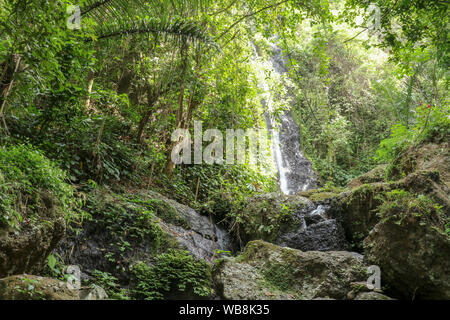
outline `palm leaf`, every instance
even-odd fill
[[[211,0],[176,0],[172,1],[156,0],[134,0],[130,1],[120,0],[85,0],[81,8],[82,16],[92,19],[96,25],[95,33],[98,39],[102,39],[125,35],[152,34],[167,40],[177,41],[182,40],[205,43],[209,46],[217,47],[205,28],[201,26],[198,22],[185,20],[176,16],[173,11],[199,10]]]

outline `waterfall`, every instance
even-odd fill
[[[260,85],[265,93],[265,97],[261,101],[263,107],[266,111],[266,121],[268,128],[272,133],[272,152],[278,172],[279,180],[279,185],[281,192],[288,195],[318,187],[315,173],[312,168],[310,161],[303,155],[300,143],[300,133],[299,128],[292,116],[291,111],[284,111],[280,117],[280,125],[278,130],[274,130],[275,124],[271,116],[274,109],[274,104],[268,83],[265,79],[260,79]],[[285,73],[288,71],[287,64],[281,48],[276,45],[276,36],[270,44],[272,52],[270,60],[271,73],[280,78]],[[253,43],[255,57],[260,58],[258,51]]]

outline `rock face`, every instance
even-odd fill
[[[351,190],[339,194],[334,201],[330,215],[339,221],[343,227],[346,239],[352,243],[355,250],[362,250],[362,241],[380,220],[376,213],[377,208],[383,202],[377,196],[391,190],[392,186],[387,183],[375,183],[362,185]]]
[[[390,291],[396,296],[406,299],[450,299],[450,237],[441,230],[427,221],[423,216],[405,213],[401,213],[400,217],[386,217],[382,222],[378,223],[364,242],[365,246],[365,258],[368,263],[378,265],[381,269],[381,278],[383,283],[387,283]]]
[[[24,221],[18,230],[0,230],[0,277],[5,277],[11,275],[25,273],[36,273],[41,271],[46,262],[47,257],[56,246],[65,233],[65,220],[62,212],[51,195],[46,193],[41,193],[41,199],[46,209],[38,213],[37,222],[28,221]]]
[[[208,217],[202,215],[193,209],[189,207],[167,198],[155,192],[149,192],[148,195],[142,195],[147,197],[150,196],[156,199],[160,199],[174,208],[179,216],[187,221],[188,228],[164,222],[164,220],[159,222],[164,225],[164,229],[170,231],[180,244],[189,251],[196,257],[210,262],[215,253],[216,250],[222,250],[227,251],[231,250],[231,241],[226,231],[217,225]]]
[[[339,251],[322,252],[316,251],[303,252],[295,249],[281,247],[262,241],[253,241],[248,243],[242,255],[234,259],[225,259],[220,261],[213,270],[213,277],[217,287],[218,294],[225,299],[305,299],[324,298],[345,299],[351,288],[350,283],[357,281],[365,281],[367,277],[363,262],[355,255],[349,252]]]
[[[108,295],[104,289],[96,285],[93,285],[92,287],[80,290],[79,295],[80,300],[104,300],[108,299]]]
[[[0,300],[79,300],[79,294],[78,290],[74,290],[68,289],[66,282],[60,281],[55,279],[23,274],[0,279]]]
[[[277,194],[270,194],[257,197],[249,200],[249,203],[244,213],[243,220],[244,220],[241,238],[247,240],[253,240],[260,239],[284,246],[305,251],[314,250],[320,251],[341,250],[346,250],[350,247],[349,243],[345,240],[344,230],[337,220],[328,216],[328,211],[330,208],[330,200],[312,201],[300,195],[290,196],[281,196]],[[270,225],[271,229],[267,233],[265,230],[259,231],[259,225]]]
[[[439,172],[441,180],[448,187],[450,187],[450,144],[447,136],[447,141],[439,142],[441,143],[433,142],[419,145],[409,149],[400,157],[396,161],[390,170],[390,174],[393,179],[401,179],[401,178],[417,171],[432,171]]]
[[[275,243],[284,246],[305,251],[319,251],[346,250],[350,247],[345,238],[344,230],[341,225],[336,219],[332,219],[328,217],[327,213],[330,208],[329,204],[322,204],[312,203],[294,211],[294,218],[302,222],[302,227],[293,231],[282,234],[276,239]]]
[[[97,208],[92,209],[93,219],[84,223],[83,228],[78,234],[71,232],[61,243],[57,250],[66,263],[80,266],[82,274],[82,279],[89,279],[95,270],[106,271],[117,277],[122,284],[128,285],[132,277],[130,267],[139,262],[144,262],[151,265],[155,255],[164,252],[169,248],[185,248],[195,257],[210,262],[217,256],[216,250],[231,251],[229,238],[226,232],[215,224],[207,217],[201,215],[191,208],[180,204],[157,193],[149,191],[138,191],[130,199],[108,194],[97,196],[92,202],[98,204]]]

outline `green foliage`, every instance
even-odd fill
[[[130,242],[136,243],[145,239],[150,241],[152,245],[152,250],[156,253],[168,246],[170,241],[158,223],[158,219],[155,212],[151,208],[144,206],[136,205],[136,201],[130,201],[118,195],[111,195],[100,189],[90,193],[89,194],[86,202],[85,209],[91,213],[93,219],[108,231],[112,237],[116,240],[115,247],[122,253],[131,249]]]
[[[118,284],[118,279],[108,272],[98,271],[100,270],[94,270],[92,275],[93,277],[92,283],[99,286],[105,290],[108,295],[109,299],[122,300],[130,300],[128,289],[120,288],[119,282]]]
[[[301,223],[298,219],[294,219],[294,208],[303,204],[295,202],[289,202],[289,199],[280,200],[271,198],[265,199],[254,198],[249,201],[247,200],[241,204],[240,210],[232,211],[227,218],[231,220],[230,225],[237,238],[245,244],[246,242],[257,239],[261,239],[267,241],[274,241],[281,232],[286,232],[293,228],[298,227]]]
[[[47,264],[44,270],[43,271],[43,275],[50,277],[59,279],[59,280],[63,281],[67,280],[69,275],[65,274],[66,266],[63,261],[60,255],[51,253],[47,258]]]
[[[292,287],[293,280],[294,275],[289,265],[281,264],[274,264],[264,271],[264,278],[273,286],[277,289],[285,292],[290,290]]]
[[[67,218],[70,218],[74,202],[73,189],[65,182],[66,176],[64,172],[48,159],[40,152],[29,146],[25,145],[18,145],[16,146],[4,147],[0,146],[0,208],[2,213],[0,219],[0,224],[16,227],[20,224],[25,216],[29,216],[37,210],[45,209],[40,201],[40,191],[47,191],[51,193],[62,208]]]
[[[378,210],[380,217],[384,220],[390,220],[399,225],[403,224],[403,221],[408,219],[408,216],[412,216],[423,222],[425,221],[430,225],[435,227],[439,232],[448,234],[448,225],[450,221],[450,217],[446,214],[444,212],[441,205],[437,204],[428,196],[421,194],[417,195],[401,189],[397,189],[377,197],[378,199],[383,201]]]
[[[393,161],[402,154],[402,152],[413,144],[429,141],[440,141],[448,137],[450,130],[450,110],[448,106],[444,107],[438,106],[431,106],[423,105],[416,109],[414,120],[416,125],[408,129],[405,125],[398,123],[391,128],[391,133],[390,137],[381,141],[380,146],[376,153],[375,159],[381,163],[389,163]]]
[[[375,33],[381,41],[379,45],[385,47],[390,48],[393,52],[393,56],[399,61],[404,60],[404,56],[410,52],[414,52],[417,48],[424,49],[422,48],[432,47],[436,49],[439,62],[444,66],[448,66],[449,47],[447,42],[448,34],[448,6],[445,2],[432,0],[415,1],[403,0],[378,0],[374,1],[356,0],[347,0],[343,16],[345,20],[349,22],[351,26],[356,26],[356,16],[362,14],[364,18],[363,26],[367,28],[373,23],[374,10],[370,7],[376,6],[378,9],[379,30]]]
[[[18,293],[22,294],[23,298],[21,299],[40,300],[45,300],[45,296],[43,292],[39,290],[36,289],[36,287],[39,283],[39,281],[35,279],[32,279],[24,277],[20,279],[21,284],[14,287],[14,288]]]
[[[411,138],[410,133],[405,125],[399,124],[395,124],[391,129],[391,134],[389,138],[385,139],[380,142],[380,148],[377,150],[375,159],[381,163],[391,161],[395,159],[401,152],[405,150],[407,146],[411,143]]]
[[[146,208],[164,221],[171,224],[183,227],[183,228],[188,229],[190,228],[189,224],[185,218],[180,216],[176,209],[171,206],[167,201],[160,199],[155,199],[145,200],[140,197],[130,197],[129,201],[142,205]]]
[[[211,272],[210,267],[205,261],[198,261],[186,251],[171,249],[164,253],[156,256],[154,264],[150,266],[144,263],[140,263],[135,265],[132,270],[136,278],[136,287],[133,293],[137,299],[155,300],[156,299],[165,299],[178,296],[189,297],[206,297],[212,294],[211,283]]]

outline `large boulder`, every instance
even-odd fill
[[[330,207],[330,203],[331,199],[326,197],[312,201],[300,194],[289,196],[274,193],[256,196],[250,199],[240,218],[241,222],[240,227],[240,237],[244,243],[254,240],[262,240],[288,247],[305,251],[314,250],[322,251],[339,250],[345,250],[349,248],[349,244],[345,239],[343,228],[337,220],[329,217],[327,212]]]
[[[83,287],[79,289],[68,286],[68,282],[52,278],[25,274],[6,277],[7,278],[0,279],[0,300],[103,300],[108,299],[108,296],[104,289],[98,286],[94,285],[90,287]]]
[[[392,186],[388,183],[375,183],[371,184],[365,184],[339,194],[334,200],[330,214],[331,216],[339,221],[343,227],[345,234],[347,240],[352,243],[354,250],[362,250],[362,241],[379,221],[377,214],[377,208],[382,202],[379,195],[391,190]]]
[[[66,226],[63,213],[56,200],[50,193],[42,192],[40,198],[42,204],[42,208],[36,212],[33,219],[27,218],[19,225],[18,229],[7,229],[0,230],[0,277],[5,277],[11,275],[25,273],[35,273],[40,272],[45,265],[48,256],[64,235]]]
[[[223,259],[216,264],[213,271],[213,276],[219,295],[225,299],[306,299],[323,298],[346,299],[347,295],[351,288],[351,283],[357,281],[365,281],[367,276],[365,267],[360,256],[351,252],[337,251],[322,252],[316,251],[303,252],[298,250],[282,247],[259,240],[249,242],[241,256],[233,259]]]
[[[375,226],[381,220],[378,213],[380,205],[382,205],[384,197],[389,191],[400,189],[408,191],[417,194],[423,194],[428,196],[439,205],[443,206],[444,211],[450,211],[449,189],[446,183],[442,181],[439,171],[416,171],[397,181],[391,182],[380,182],[361,185],[350,190],[345,191],[333,198],[328,213],[330,217],[336,219],[344,229],[346,239],[353,245],[353,249],[360,251],[363,249],[363,241]]]
[[[82,279],[92,280],[95,270],[112,273],[125,287],[133,280],[132,268],[135,264],[143,262],[151,266],[155,257],[171,248],[187,249],[195,258],[212,263],[218,252],[231,250],[229,237],[225,231],[214,223],[209,217],[201,215],[193,209],[178,203],[152,191],[138,190],[131,195],[119,195],[103,190],[99,190],[90,193],[87,202],[87,207],[92,215],[92,219],[86,220],[81,229],[76,232],[70,231],[58,247],[57,251],[67,264],[78,265],[82,273]]]
[[[378,265],[381,270],[381,278],[392,296],[408,299],[450,299],[450,237],[446,228],[450,219],[447,213],[437,209],[436,205],[428,198],[424,196],[417,196],[401,191],[392,194],[381,210],[381,220],[375,227],[364,241],[365,249],[365,260],[370,264]]]

